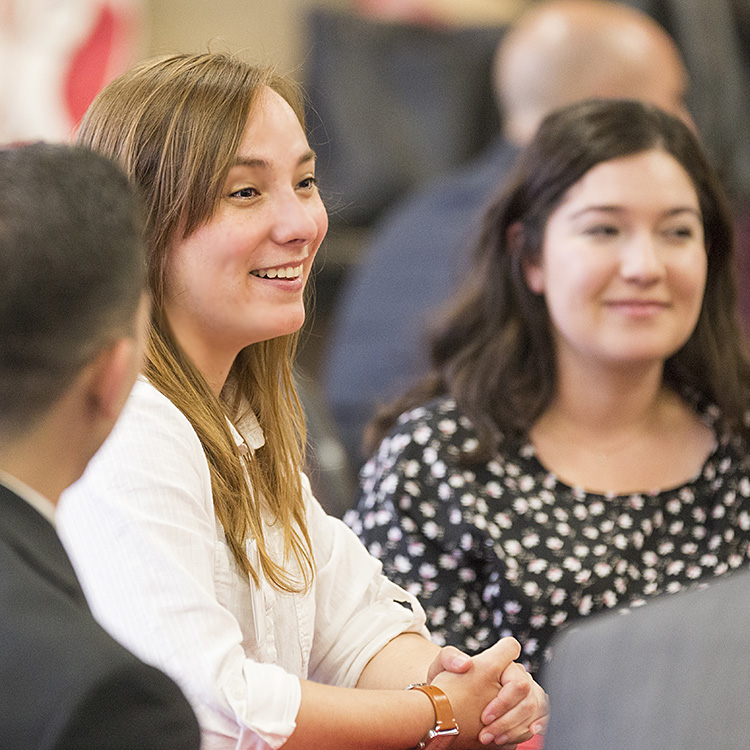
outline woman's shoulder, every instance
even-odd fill
[[[441,396],[409,409],[401,414],[396,421],[392,432],[402,433],[426,427],[443,434],[449,434],[459,428],[466,430],[473,430],[473,424],[452,396]]]
[[[69,517],[82,512],[89,512],[92,503],[103,509],[155,506],[154,498],[158,498],[162,506],[176,497],[187,498],[199,497],[207,512],[212,512],[210,470],[198,436],[187,419],[173,403],[146,380],[139,377],[113,430],[89,463],[82,477],[65,492],[64,503]]]
[[[144,427],[154,429],[161,425],[170,430],[176,430],[180,433],[195,433],[188,419],[178,407],[165,395],[143,376],[139,376],[136,381],[124,407],[115,429],[129,424],[131,428]]]
[[[156,413],[168,418],[171,414],[173,419],[178,415],[184,416],[171,400],[165,395],[143,375],[139,375],[136,380],[129,395],[124,412],[133,410]]]
[[[395,456],[406,457],[411,456],[423,459],[425,451],[457,456],[476,447],[476,439],[473,426],[471,421],[451,396],[441,396],[409,409],[401,414],[388,434],[383,438],[375,455],[379,460],[392,460]]]

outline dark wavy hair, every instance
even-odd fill
[[[550,320],[544,297],[530,291],[523,269],[540,256],[547,221],[571,187],[599,163],[657,148],[673,156],[689,174],[700,202],[707,255],[707,282],[698,322],[686,344],[665,361],[664,382],[673,389],[719,406],[726,426],[748,437],[750,432],[743,419],[748,404],[750,369],[738,320],[733,250],[734,234],[728,199],[695,134],[682,121],[651,105],[631,100],[587,100],[556,110],[543,121],[534,139],[520,155],[512,174],[486,211],[471,273],[431,336],[432,372],[401,398],[381,411],[367,429],[367,448],[373,448],[405,410],[439,395],[451,395],[475,425],[480,446],[467,458],[479,461],[488,459],[504,441],[520,442],[550,403],[556,388],[555,351]],[[522,227],[518,242],[509,241],[509,229],[515,225]]]

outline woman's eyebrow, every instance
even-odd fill
[[[271,164],[269,161],[261,157],[253,157],[237,156],[234,162],[234,166],[245,166],[251,168],[257,168],[266,169],[270,168]],[[298,160],[297,165],[300,166],[316,159],[316,154],[312,149],[308,149]]]
[[[625,207],[617,205],[590,205],[582,208],[570,215],[571,220],[577,218],[590,212],[615,213],[626,211]],[[669,217],[685,213],[693,214],[697,219],[702,219],[702,215],[699,209],[689,206],[677,206],[664,212],[663,216]]]
[[[590,206],[585,206],[571,214],[571,218],[576,218],[587,213],[592,212],[617,213],[616,212],[623,210],[621,206],[613,205],[588,205]]]

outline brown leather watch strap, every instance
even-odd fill
[[[433,685],[425,683],[409,685],[406,690],[413,689],[421,690],[430,700],[435,713],[436,721],[435,728],[431,729],[417,747],[417,750],[441,750],[448,747],[459,733],[458,725],[449,699],[441,689]]]

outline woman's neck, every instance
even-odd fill
[[[661,366],[602,370],[568,368],[559,374],[557,392],[551,404],[530,430],[530,438],[542,463],[562,480],[596,492],[620,494],[656,490],[676,486],[693,478],[700,470],[714,444],[713,433],[678,395],[663,385],[663,370]]]
[[[182,350],[188,357],[201,374],[211,390],[218,399],[226,382],[233,364],[239,352],[237,346],[222,342],[218,335],[213,339],[208,338],[201,332],[197,332],[191,322],[182,318],[172,310],[165,308],[164,314],[172,334]]]
[[[612,368],[574,367],[559,368],[555,396],[542,418],[549,417],[562,420],[583,430],[589,435],[605,438],[610,434],[620,434],[651,422],[665,393],[663,382],[663,367],[658,364],[645,367]]]

